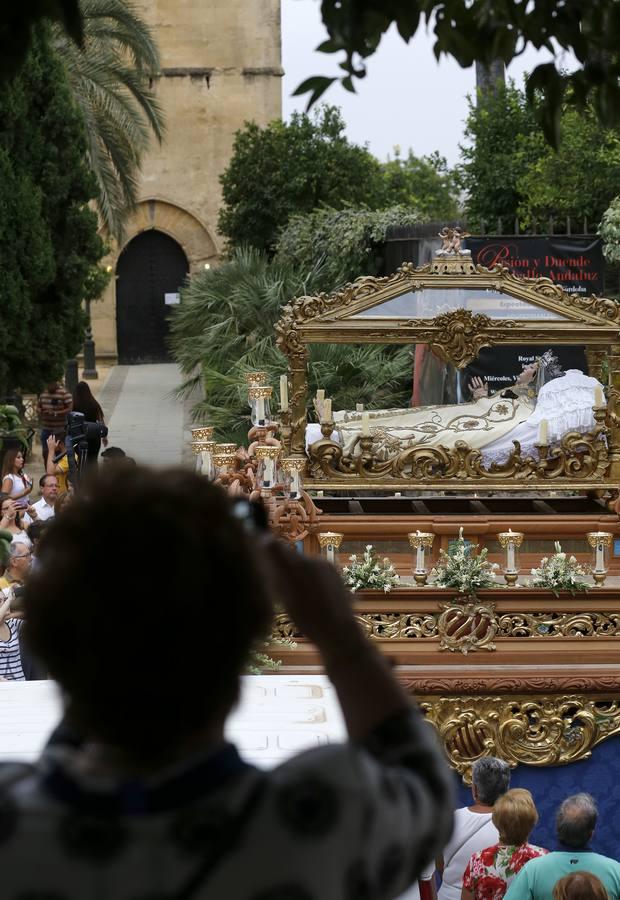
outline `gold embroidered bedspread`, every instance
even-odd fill
[[[506,397],[499,393],[467,403],[454,405],[421,407],[403,410],[395,409],[368,411],[370,430],[373,440],[373,452],[381,459],[385,459],[397,452],[413,446],[425,445],[451,447],[459,440],[465,440],[473,448],[481,448],[501,438],[514,428],[528,419],[535,409],[535,399],[526,392],[514,387],[509,390],[518,396]],[[360,452],[357,439],[361,432],[361,421],[362,413],[358,412],[335,413],[337,431],[346,454]]]

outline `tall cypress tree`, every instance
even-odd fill
[[[0,387],[3,393],[13,386],[36,392],[48,380],[61,375],[67,358],[76,354],[82,342],[84,321],[81,304],[88,293],[105,248],[97,233],[97,217],[88,205],[97,188],[85,161],[85,142],[79,112],[74,108],[61,64],[51,49],[43,26],[35,34],[29,54],[14,78],[4,85],[0,100],[0,297]]]

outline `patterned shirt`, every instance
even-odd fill
[[[9,618],[5,622],[9,630],[9,638],[7,642],[0,639],[0,677],[7,680],[20,681],[25,680],[21,662],[21,656],[19,640],[19,634],[22,624],[22,619]],[[0,594],[0,604],[4,598]]]
[[[151,777],[114,776],[110,769],[94,772],[85,763],[88,758],[79,740],[69,734],[53,736],[36,767],[0,765],[0,865],[3,898],[49,897],[55,900],[124,900],[186,897],[201,900],[389,900],[407,888],[448,839],[452,822],[452,779],[431,730],[416,711],[409,711],[386,719],[367,740],[314,748],[265,773],[243,762],[230,743]]]
[[[58,387],[56,391],[45,391],[40,394],[38,400],[38,412],[42,428],[47,430],[60,431],[65,428],[66,418],[67,413],[71,411],[72,407],[72,395],[62,387]]]
[[[510,883],[523,866],[530,860],[549,853],[546,849],[527,843],[517,846],[507,846],[499,843],[473,854],[466,868],[463,879],[463,887],[472,893],[477,900],[502,900]]]

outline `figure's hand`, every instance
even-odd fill
[[[474,399],[478,399],[484,396],[488,396],[488,386],[481,377],[474,376],[469,383],[469,388]]]
[[[3,512],[2,517],[2,521],[7,521],[13,523],[15,519],[17,511],[17,507],[14,502],[15,501],[11,500],[6,502],[5,510]]]
[[[37,512],[33,505],[31,505],[27,508],[27,512],[30,517],[34,520],[36,520],[38,516]]]
[[[53,434],[48,437],[47,441],[48,451],[54,455],[58,446],[58,442]]]

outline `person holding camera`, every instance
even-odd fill
[[[47,441],[48,452],[46,466],[46,474],[55,476],[57,481],[58,494],[69,491],[69,480],[70,466],[67,449],[65,443],[64,433],[57,435],[52,434],[48,436]]]
[[[31,542],[26,530],[28,524],[24,520],[25,513],[9,495],[0,492],[0,528],[12,533],[12,539],[13,543],[20,542],[26,545],[31,550]]]
[[[96,464],[102,443],[104,448],[108,446],[107,430],[102,409],[100,405],[93,395],[87,382],[82,381],[77,384],[73,394],[72,411],[83,414],[86,425],[97,424],[101,425],[100,429],[92,428],[87,428],[87,465]]]
[[[163,897],[181,900],[340,900],[369,897],[386,900],[401,893],[448,840],[452,822],[452,776],[433,732],[391,672],[389,663],[363,634],[354,617],[351,596],[334,566],[286,547],[235,508],[225,491],[187,470],[154,471],[112,466],[83,486],[46,535],[24,593],[28,645],[59,686],[66,716],[34,767],[0,768],[4,807],[11,812],[0,839],[0,871],[6,896],[62,895],[67,900],[107,897]],[[240,680],[253,650],[271,630],[275,603],[281,604],[319,652],[341,705],[349,740],[306,750],[268,772],[245,762],[225,735],[225,724],[240,695]],[[109,549],[118,543],[118,523],[133,517],[139,508],[141,528],[132,535],[133,567],[114,586],[113,603],[121,612],[117,628],[110,616],[110,580],[96,575],[109,569]],[[155,545],[166,560],[166,582],[152,560]],[[212,635],[225,607],[226,634]],[[36,854],[37,866],[23,865]]]

